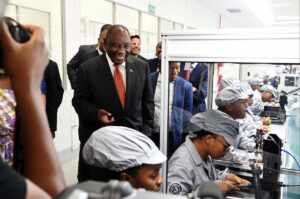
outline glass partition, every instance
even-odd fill
[[[300,97],[300,90],[291,93],[287,93],[299,88],[300,65],[292,64],[277,64],[233,63],[210,63],[196,62],[192,60],[183,62],[175,61],[167,61],[167,70],[161,72],[161,77],[164,77],[163,72],[168,72],[168,110],[168,121],[167,130],[159,134],[167,139],[167,146],[161,146],[162,141],[159,143],[161,148],[167,148],[167,155],[169,159],[172,154],[185,140],[187,135],[188,120],[196,114],[212,108],[217,109],[215,102],[216,97],[221,88],[220,87],[221,82],[229,77],[241,82],[247,82],[254,78],[261,78],[261,82],[268,85],[271,85],[278,90],[279,95],[276,99],[272,99],[275,103],[264,103],[264,105],[279,108],[280,96],[287,96],[287,103],[281,111],[268,111],[273,122],[270,125],[270,131],[263,136],[265,140],[274,139],[267,136],[270,134],[275,134],[282,140],[281,157],[279,165],[281,169],[294,171],[298,175],[282,175],[278,180],[285,183],[292,184],[299,184],[300,177],[300,173],[297,173],[300,169],[299,165],[300,149],[300,139],[299,135],[300,127],[300,111],[299,107]],[[258,155],[252,151],[263,150],[263,144],[260,148],[253,148],[253,150],[243,150],[239,152],[247,158],[240,163],[248,165],[254,160],[261,162],[264,154]],[[187,88],[178,84],[179,81],[189,82],[193,92],[190,92],[187,97]],[[174,74],[174,63],[179,68],[178,77],[175,81],[171,79]],[[154,96],[156,108],[160,102],[157,93],[157,85],[154,89]],[[286,119],[282,122],[275,120],[281,113],[285,113]],[[192,108],[189,108],[183,104],[192,98]],[[161,112],[157,112],[154,117],[161,118]],[[159,119],[155,118],[156,122],[156,129],[159,124]],[[288,189],[286,189],[284,194],[289,195]],[[210,92],[212,96],[211,103],[209,97]],[[262,117],[264,113],[256,115]],[[251,176],[251,169],[248,174]],[[296,190],[295,194],[300,195]],[[256,139],[252,139],[256,143]],[[173,128],[179,126],[180,128]]]

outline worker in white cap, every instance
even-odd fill
[[[260,89],[261,94],[262,98],[262,101],[265,102],[270,102],[274,101],[274,99],[278,98],[279,92],[278,93],[277,89],[270,85],[263,85]]]
[[[236,85],[232,86],[229,86],[219,92],[215,100],[216,106],[217,104],[219,110],[227,114],[235,120],[245,118],[248,105],[247,100],[249,97],[247,93],[242,91],[240,85]],[[236,139],[236,143],[237,141],[236,147],[230,147],[229,151],[226,154],[222,159],[225,160],[237,162],[244,161],[248,160],[248,155],[245,150],[253,151],[256,145],[255,141],[247,136],[245,132],[239,129],[239,133]]]
[[[240,91],[240,88],[236,86],[228,86],[222,90],[218,93],[215,99],[215,102],[218,107],[219,110],[226,113],[232,117],[234,119],[241,119],[245,117],[247,108],[248,107],[247,103],[248,95],[245,93]]]
[[[83,149],[83,157],[86,163],[93,166],[93,180],[106,181],[113,179],[128,181],[134,188],[142,188],[153,191],[159,191],[162,183],[162,178],[159,173],[162,163],[166,161],[166,156],[160,152],[160,151],[152,141],[151,139],[136,130],[125,127],[117,126],[108,126],[99,129],[93,133],[86,143]]]
[[[220,90],[221,90],[229,86],[235,85],[235,84],[239,83],[239,80],[231,77],[227,77],[229,78],[225,78],[221,80],[220,85]]]
[[[168,163],[168,193],[180,195],[186,195],[189,193],[197,193],[197,190],[203,182],[212,181],[216,183],[219,189],[225,192],[232,189],[239,189],[234,185],[241,184],[249,184],[249,182],[225,171],[220,171],[215,168],[213,164],[213,159],[220,159],[226,152],[230,145],[235,146],[236,144],[236,138],[238,134],[238,123],[228,115],[218,110],[208,110],[208,111],[194,115],[190,120],[190,122],[186,130],[189,132],[189,136],[186,137],[186,141],[179,147],[171,157]]]
[[[254,92],[253,97],[253,103],[250,108],[252,112],[256,115],[260,115],[263,112],[264,108],[262,101],[260,90],[260,88],[263,84],[263,79],[258,77],[255,77],[248,81],[251,87]]]
[[[238,121],[240,124],[240,129],[245,132],[248,137],[253,139],[255,140],[257,129],[261,129],[263,131],[261,132],[267,133],[269,130],[270,118],[262,117],[262,118],[258,116],[253,114],[252,110],[249,108],[252,106],[253,102],[253,98],[254,92],[250,86],[247,82],[242,82],[236,85],[240,87],[240,91],[243,92],[244,92],[248,95],[247,104],[248,102],[248,107],[246,111],[246,117],[242,119],[238,119]]]

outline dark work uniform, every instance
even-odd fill
[[[26,186],[25,179],[19,174],[7,165],[0,160],[0,198],[7,199],[24,199],[26,196]]]

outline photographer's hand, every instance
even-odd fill
[[[1,36],[2,49],[3,55],[3,62],[6,72],[10,77],[12,81],[14,90],[16,91],[20,89],[40,91],[40,85],[46,65],[48,64],[48,52],[45,46],[43,30],[35,26],[28,25],[24,27],[28,30],[31,35],[30,40],[27,42],[22,44],[15,41],[10,34],[6,25],[2,23],[3,33]]]
[[[44,71],[48,62],[48,53],[44,41],[43,29],[33,26],[25,26],[31,35],[29,41],[21,44],[16,42],[11,36],[5,24],[2,23],[3,31],[0,39],[0,43],[2,48],[3,56],[4,69],[11,79],[13,88],[18,106],[17,113],[23,137],[24,147],[24,173],[26,177],[37,185],[30,186],[30,183],[27,183],[28,192],[27,193],[27,198],[34,198],[29,195],[36,192],[29,188],[33,187],[36,189],[40,188],[48,193],[53,198],[65,188],[65,183],[59,159],[52,140],[51,133],[42,101],[40,87]],[[39,198],[45,198],[40,196]]]

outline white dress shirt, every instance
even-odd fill
[[[125,62],[124,62],[120,64],[119,69],[122,75],[125,88],[125,92],[126,90],[126,73],[125,66],[126,68]],[[110,58],[106,52],[106,57],[111,71],[112,73],[113,78],[114,76],[115,65]]]
[[[161,77],[160,72],[157,79],[157,81],[154,98],[155,107],[154,116],[154,120],[155,132],[159,132],[160,126],[161,100]],[[170,95],[169,96],[169,128],[171,131],[172,127],[172,108],[174,92],[174,81],[173,81],[169,83],[170,88],[169,91]]]

